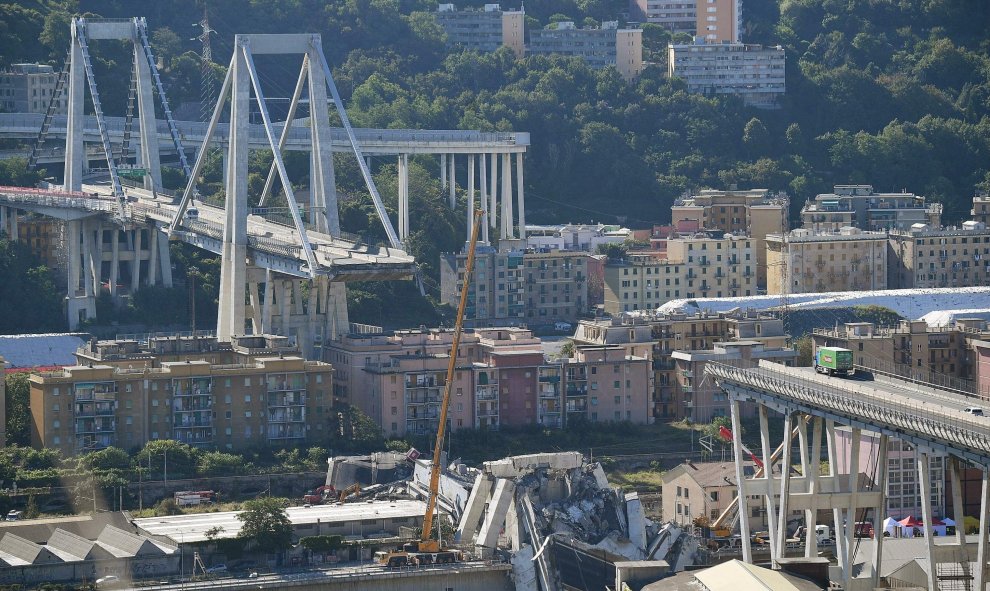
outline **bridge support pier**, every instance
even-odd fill
[[[11,207],[2,207],[0,210],[0,232],[5,233],[10,240],[17,240],[19,231],[18,224],[18,212],[17,208]]]
[[[454,154],[450,154],[447,158],[449,167],[449,172],[447,176],[448,193],[449,205],[452,210],[456,208],[456,177],[455,173],[456,169],[456,162]]]
[[[308,359],[318,359],[317,348],[322,342],[339,337],[347,331],[349,325],[346,304],[346,292],[343,283],[333,282],[323,275],[311,280],[277,276],[269,270],[252,266],[248,271],[249,281],[247,288],[249,303],[247,311],[253,334],[275,334],[294,337],[304,356]]]
[[[83,226],[85,220],[71,220],[66,223],[67,263],[67,285],[66,308],[69,330],[76,330],[83,322],[96,316],[96,299],[91,280],[81,284],[83,267],[83,253],[82,248],[84,231]],[[91,254],[87,252],[87,258]]]

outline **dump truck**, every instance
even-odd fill
[[[836,347],[819,347],[816,351],[814,359],[815,370],[819,373],[826,374],[830,376],[839,375],[851,376],[855,374],[855,369],[853,363],[853,354],[852,350]]]

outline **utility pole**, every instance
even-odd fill
[[[197,23],[193,23],[194,27],[199,26],[202,30],[200,35],[189,40],[198,40],[202,43],[200,59],[201,75],[201,121],[209,121],[212,113],[216,95],[215,80],[213,73],[213,65],[211,45],[211,34],[217,33],[209,25],[207,8],[204,6],[202,19]]]

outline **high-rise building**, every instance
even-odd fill
[[[756,276],[757,263],[753,249],[753,241],[748,237],[712,231],[658,240],[664,250],[657,252],[630,252],[622,259],[610,261],[605,265],[604,296],[604,312],[615,315],[640,310],[651,310],[673,299],[704,297],[731,297],[756,295]]]
[[[682,33],[695,34],[697,29],[696,16],[696,0],[630,0],[629,8],[630,12],[630,18],[639,22],[653,23],[661,26],[674,33]]]
[[[50,65],[26,63],[13,64],[6,70],[0,73],[0,111],[26,113],[45,113],[54,94],[58,75]],[[67,112],[68,99],[67,94],[58,99],[55,106],[57,113],[63,114]]]
[[[485,4],[483,10],[467,9],[458,11],[452,3],[439,4],[436,19],[446,33],[448,45],[456,45],[482,52],[492,52],[504,46],[510,48],[518,59],[524,57],[525,51],[524,29],[525,25],[525,14],[523,10],[515,11],[503,11],[499,4]]]
[[[696,35],[701,38],[707,43],[715,44],[724,43],[739,43],[742,24],[742,11],[741,0],[697,0],[696,13]]]
[[[771,193],[768,189],[730,190],[725,191],[705,189],[696,194],[676,199],[672,208],[672,222],[675,226],[682,222],[697,221],[701,228],[716,229],[735,234],[743,234],[751,237],[756,258],[756,284],[759,289],[766,289],[766,251],[765,240],[768,233],[781,234],[789,231],[789,197],[784,193]]]
[[[815,233],[805,229],[792,230],[789,234],[771,234],[766,237],[768,278],[767,294],[789,294],[837,291],[862,291],[887,289],[887,261],[888,249],[886,232],[868,232],[852,227],[845,227],[836,233]]]
[[[697,36],[695,44],[668,44],[668,77],[683,79],[689,92],[703,94],[710,96],[728,94],[739,96],[747,106],[771,109],[779,107],[779,100],[785,93],[785,52],[781,46],[774,47],[734,42],[705,43],[703,38]]]
[[[906,192],[894,193],[876,193],[871,185],[835,185],[833,193],[817,195],[813,201],[807,202],[801,211],[801,220],[804,228],[817,232],[835,232],[844,227],[849,226],[872,231],[895,230],[908,230],[915,224],[924,224],[934,228],[941,227],[942,204],[936,203],[926,203],[925,197]]]
[[[639,76],[643,70],[642,51],[642,29],[619,29],[617,21],[604,21],[600,28],[577,28],[574,22],[566,21],[553,24],[551,28],[530,30],[528,52],[532,55],[542,55],[556,54],[580,57],[592,68],[599,69],[609,66],[615,66],[624,79],[631,80]]]
[[[888,286],[893,289],[921,288],[968,287],[990,285],[990,231],[983,222],[966,221],[962,228],[948,229],[934,229],[921,224],[906,230],[893,230],[889,233]]]
[[[254,335],[233,338],[231,343],[217,342],[215,337],[159,337],[92,342],[77,353],[77,365],[30,375],[31,446],[59,449],[66,456],[112,446],[130,449],[157,439],[173,439],[193,445],[213,448],[238,449],[259,446],[295,446],[329,437],[334,405],[332,390],[332,367],[326,363],[302,359],[286,337]]]
[[[561,322],[573,323],[588,310],[588,270],[589,253],[581,252],[537,249],[515,250],[499,252],[490,247],[479,246],[476,250],[475,266],[469,292],[465,321],[468,326],[483,326],[519,324],[537,325]],[[441,255],[441,301],[454,306],[458,304],[467,255],[463,253]]]

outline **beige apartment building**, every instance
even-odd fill
[[[919,224],[907,230],[892,230],[889,234],[889,247],[888,286],[893,289],[912,288],[937,288],[983,286],[990,285],[990,231],[982,221],[968,221],[963,223],[962,228],[934,229]]]
[[[813,201],[807,202],[801,210],[802,227],[815,232],[835,232],[850,226],[871,231],[908,230],[915,224],[923,224],[933,227],[941,227],[942,204],[936,203],[926,203],[925,197],[906,192],[894,193],[876,193],[871,185],[836,185],[832,193],[816,195]]]
[[[57,448],[66,456],[112,446],[131,450],[155,439],[174,439],[192,445],[224,449],[240,449],[260,446],[289,447],[323,439],[328,433],[334,403],[332,393],[332,366],[286,353],[286,337],[259,335],[235,338],[233,343],[217,343],[215,339],[150,339],[146,346],[135,347],[136,341],[105,341],[91,344],[77,356],[79,365],[30,375],[30,395],[32,446]],[[156,345],[170,350],[161,357],[157,356]]]
[[[571,251],[527,249],[499,252],[489,247],[478,247],[465,317],[467,326],[502,326],[514,324],[540,325],[561,322],[573,323],[588,310],[588,275],[589,253]],[[441,255],[441,301],[455,307],[458,303],[467,257],[466,253]]]
[[[483,9],[471,9],[457,10],[454,4],[444,3],[439,5],[435,14],[437,21],[446,33],[448,45],[456,45],[482,52],[492,52],[504,46],[510,48],[518,59],[523,59],[525,52],[525,14],[523,10],[514,11],[502,10],[500,5],[493,3],[485,4]]]
[[[947,379],[956,381],[944,385],[971,391],[978,377],[979,351],[990,338],[990,328],[985,320],[978,318],[959,318],[951,326],[931,327],[924,320],[902,321],[897,326],[881,327],[868,322],[848,323],[836,328],[816,328],[813,333],[814,347],[835,346],[852,350],[856,364],[901,376],[929,382],[943,383]]]
[[[757,286],[762,289],[766,288],[766,256],[765,239],[768,234],[783,234],[789,230],[789,197],[783,193],[772,194],[768,189],[734,190],[725,191],[705,189],[694,195],[677,199],[672,207],[672,224],[676,226],[679,222],[695,220],[702,228],[722,230],[729,233],[746,235],[752,238],[757,261],[756,272]]]
[[[844,227],[837,233],[813,233],[806,229],[796,229],[785,235],[773,234],[767,236],[767,265],[768,271],[767,294],[817,293],[836,291],[862,291],[887,289],[887,261],[888,249],[886,232],[869,232],[850,227]]]
[[[646,22],[659,25],[674,33],[683,33],[694,34],[697,30],[697,0],[630,0],[629,6],[630,18],[642,22]]]
[[[673,354],[677,351],[713,351],[717,343],[725,345],[737,341],[758,343],[767,353],[787,348],[787,339],[781,320],[768,314],[761,314],[754,311],[741,311],[734,313],[711,313],[703,312],[691,315],[681,313],[636,317],[616,317],[598,320],[584,320],[579,323],[575,332],[574,341],[577,345],[622,347],[627,354],[649,359],[652,367],[651,400],[652,415],[655,419],[678,420],[691,416],[693,411],[685,403],[685,393]]]
[[[605,267],[604,282],[604,311],[612,315],[641,310],[651,310],[673,299],[690,298],[747,296],[756,294],[755,272],[757,267],[752,238],[745,236],[707,232],[691,236],[661,240],[666,256],[651,252],[630,253],[622,260],[608,262]]]
[[[687,461],[664,473],[662,477],[663,488],[662,519],[683,526],[692,526],[696,520],[711,524],[730,506],[737,503],[737,481],[734,462],[697,462]],[[750,511],[750,527],[753,533],[766,529],[766,512],[764,506],[764,496],[754,495],[746,501]],[[747,478],[751,478],[755,472],[755,466],[747,462],[743,469]]]
[[[591,422],[626,421],[637,423],[652,423],[652,371],[649,357],[629,355],[623,346],[576,346],[574,358],[563,360],[564,388],[567,421],[573,422],[577,420]]]

